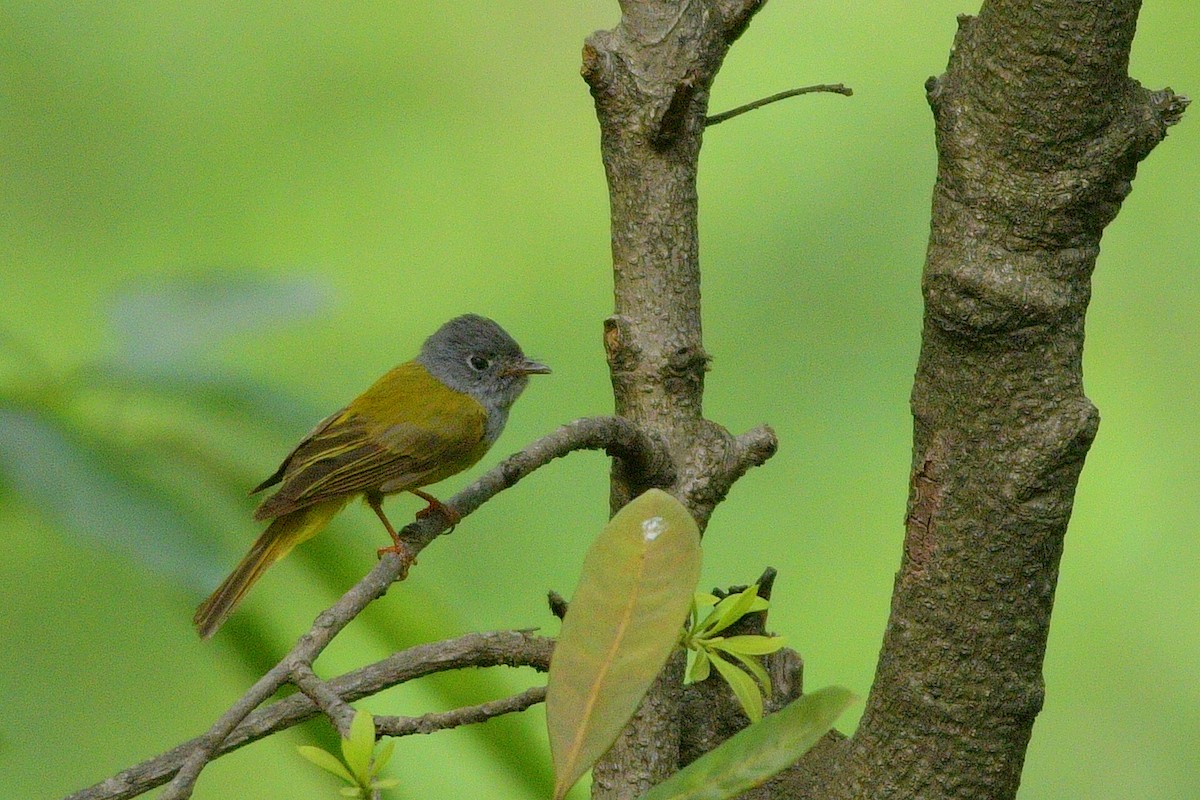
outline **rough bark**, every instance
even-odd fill
[[[1129,191],[1138,164],[1181,115],[1187,98],[1144,89],[1126,73],[1140,2],[994,0],[983,4],[979,17],[962,17],[947,71],[926,84],[936,124],[939,163],[923,289],[926,304],[921,353],[912,398],[914,453],[903,557],[878,667],[863,719],[854,737],[809,758],[809,776],[793,785],[793,796],[832,798],[1014,798],[1032,726],[1043,700],[1042,665],[1064,537],[1080,472],[1099,423],[1098,411],[1083,394],[1081,362],[1085,313],[1101,235]]]
[[[851,740],[832,735],[789,771],[755,792],[755,797],[883,798],[1013,798],[1043,690],[1041,673],[1060,555],[1080,470],[1098,424],[1098,413],[1082,392],[1081,362],[1085,314],[1101,234],[1129,192],[1137,165],[1180,117],[1187,98],[1145,90],[1126,75],[1139,1],[1097,3],[1080,0],[996,0],[984,3],[979,18],[963,17],[946,73],[926,85],[935,117],[939,164],[923,289],[926,305],[921,354],[913,392],[914,450],[904,551],[876,677],[859,730]],[[604,332],[618,412],[665,438],[678,472],[671,489],[686,502],[702,525],[737,474],[734,439],[701,416],[705,356],[700,336],[695,177],[709,87],[729,46],[762,3],[624,1],[618,28],[593,35],[585,46],[583,72],[595,98],[611,200],[616,309]],[[673,756],[688,761],[732,733],[727,698],[712,685],[679,692],[677,664],[664,676],[611,754],[595,768],[594,798],[633,797],[669,772]],[[618,463],[613,473],[615,508],[648,485],[636,471]],[[688,724],[729,728],[689,731],[679,752],[680,697]]]
[[[708,363],[701,336],[696,174],[710,85],[727,51],[761,2],[628,0],[622,3],[622,19],[614,30],[595,32],[584,46],[582,73],[594,97],[601,130],[601,151],[610,193],[615,312],[605,323],[604,338],[617,412],[666,440],[678,473],[674,483],[665,488],[684,502],[703,529],[712,511],[742,472],[774,453],[775,435],[765,427],[738,438],[701,416],[704,378]],[[671,662],[608,755],[594,769],[593,797],[602,798],[635,797],[678,767],[682,658]],[[649,486],[647,477],[624,461],[614,464],[611,506],[615,510]]]

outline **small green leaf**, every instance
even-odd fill
[[[749,635],[739,635],[710,640],[710,646],[717,648],[730,653],[739,653],[749,655],[765,655],[775,652],[784,646],[786,640],[781,636]]]
[[[757,584],[748,587],[740,593],[727,597],[718,604],[714,611],[717,617],[716,621],[708,629],[708,633],[716,633],[728,627],[750,611],[757,597],[756,593],[758,588]]]
[[[636,498],[614,516],[589,549],[550,664],[546,704],[547,724],[555,772],[554,797],[558,800],[611,745],[636,708],[677,643],[699,577],[700,561],[699,531],[694,520],[678,499],[654,488]]]
[[[694,601],[697,606],[706,607],[716,606],[720,601],[720,598],[711,593],[703,592],[696,592],[694,595]]]
[[[700,682],[706,679],[709,675],[711,670],[711,666],[707,652],[703,649],[695,650],[695,659],[690,671],[689,677],[692,682]]]
[[[372,765],[370,773],[372,778],[378,775],[386,765],[392,756],[395,748],[395,739],[391,738],[382,743],[372,762]]]
[[[360,786],[367,786],[370,781],[369,767],[375,744],[373,716],[365,710],[359,710],[355,714],[351,723],[349,738],[342,740],[341,747],[346,762]]]
[[[772,684],[769,675],[756,657],[744,655],[737,652],[731,652],[730,655],[734,656],[757,681],[761,688],[761,691],[764,697],[770,697],[772,693]]]
[[[741,592],[727,596],[716,603],[712,610],[699,625],[693,634],[699,637],[707,637],[729,626],[760,603],[766,608],[765,601],[757,597],[757,585],[751,585]]]
[[[714,666],[723,678],[730,686],[748,718],[753,722],[761,721],[763,714],[763,699],[759,687],[747,673],[718,655],[714,652],[710,652],[709,656]]]
[[[693,627],[692,634],[696,637],[702,637],[707,635],[709,629],[719,618],[719,613],[715,605],[699,624]]]
[[[639,800],[726,800],[757,786],[794,762],[824,736],[836,719],[856,698],[850,691],[841,687],[828,687],[800,697],[781,710],[744,729],[643,795]]]
[[[306,745],[296,747],[300,755],[325,771],[352,784],[356,783],[354,776],[348,771],[345,765],[332,754],[320,748]]]
[[[375,789],[383,789],[392,788],[400,784],[400,780],[395,778],[391,778],[387,779],[384,779],[372,782],[371,787]]]
[[[345,787],[339,790],[340,794],[346,797],[363,797],[365,793],[363,788],[355,786],[353,787]]]

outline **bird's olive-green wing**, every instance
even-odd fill
[[[391,493],[428,485],[471,466],[485,452],[484,435],[487,412],[469,396],[452,391],[440,384],[430,387],[428,374],[422,370],[414,374],[409,365],[403,365],[387,375],[342,412],[317,429],[298,446],[283,466],[280,489],[257,508],[255,519],[268,519],[315,503],[365,492]],[[387,406],[387,392],[397,404],[395,410]]]
[[[343,408],[320,421],[288,455],[284,458],[275,472],[250,491],[251,496],[278,483],[282,480],[297,452],[315,437],[321,433],[336,419],[345,413],[347,409]]]

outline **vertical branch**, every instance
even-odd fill
[[[582,73],[594,98],[601,131],[601,151],[610,193],[615,312],[605,323],[604,338],[617,412],[666,440],[678,477],[668,489],[685,503],[702,528],[736,477],[774,452],[774,435],[766,428],[745,441],[702,418],[704,378],[709,359],[702,345],[696,175],[710,86],[732,41],[742,32],[763,0],[622,0],[622,19],[614,30],[595,32],[584,45]],[[594,771],[594,797],[627,797],[639,794],[677,769],[682,661],[671,662],[622,736]],[[614,511],[650,485],[649,478],[626,461],[614,464],[611,503]]]

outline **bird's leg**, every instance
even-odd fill
[[[410,489],[409,491],[426,502],[428,506],[416,514],[417,519],[422,519],[434,513],[439,513],[447,519],[450,527],[448,532],[452,531],[461,520],[461,515],[451,507],[443,503],[435,497],[417,489]]]
[[[386,553],[394,553],[400,557],[402,564],[399,580],[404,580],[411,565],[415,564],[416,560],[410,548],[398,535],[382,509],[382,495],[368,492],[365,497],[367,503],[379,518],[393,541],[393,545],[377,549],[377,557],[381,557]]]

